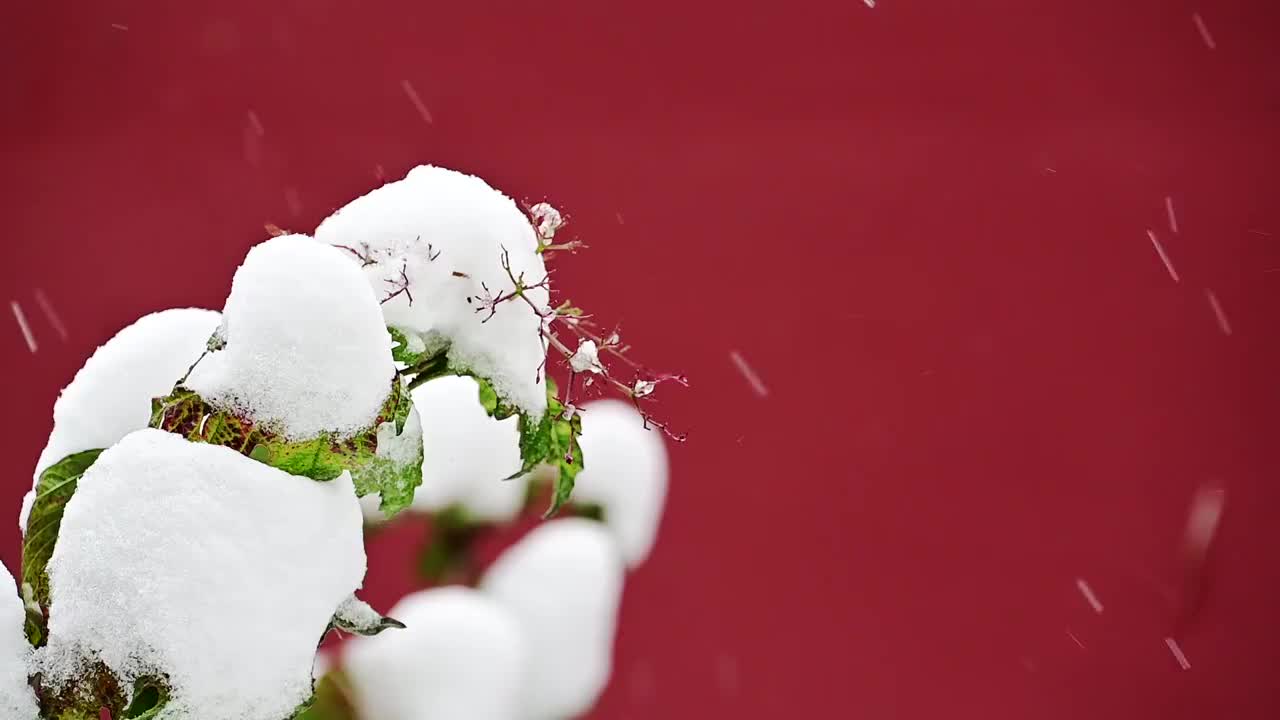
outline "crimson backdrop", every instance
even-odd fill
[[[30,353],[13,322],[0,339],[6,387],[1,499],[15,516],[59,391],[94,346],[143,312],[179,305],[220,306],[235,267],[266,221],[307,231],[335,207],[423,161],[476,172],[513,195],[564,206],[591,251],[562,261],[558,288],[623,329],[654,365],[687,371],[694,389],[664,394],[663,411],[693,435],[673,453],[674,483],[656,554],[628,582],[615,678],[595,718],[1276,718],[1278,505],[1276,302],[1280,299],[1280,206],[1275,202],[1280,54],[1271,2],[1134,0],[1118,3],[916,0],[790,2],[219,2],[202,9],[156,0],[5,2],[0,23],[0,208],[6,244],[0,287],[30,315],[39,351]],[[1178,638],[1192,667],[1182,672],[1165,644],[1177,598],[1181,530],[1194,489],[1212,481],[1227,487],[1227,509],[1200,618]],[[369,594],[383,608],[410,586],[405,543],[373,542]],[[756,368],[770,392],[759,398],[729,360],[734,349]],[[18,562],[18,531],[6,524],[0,554],[11,568]],[[1181,278],[1175,284],[1147,240],[1155,229]],[[65,342],[39,309],[39,289],[69,329]],[[1087,579],[1106,609],[1095,615],[1074,585]],[[1214,292],[1233,332],[1224,335],[1205,292]],[[1171,197],[1181,232],[1169,231],[1164,198]],[[1211,50],[1192,19],[1198,10],[1217,47]],[[407,96],[406,80],[430,114],[429,123]]]

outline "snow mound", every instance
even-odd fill
[[[38,713],[35,697],[27,681],[31,648],[24,633],[25,611],[13,578],[6,568],[0,563],[0,716],[14,720],[36,720]]]
[[[613,644],[624,574],[624,565],[609,531],[596,522],[580,518],[566,518],[541,524],[500,556],[482,579],[481,588],[515,615],[526,637],[532,661],[527,664],[521,703],[522,717],[538,720],[575,717],[590,709],[606,685],[611,670]]]
[[[200,356],[219,323],[220,313],[198,309],[171,309],[147,315],[126,327],[97,349],[62,392],[54,405],[54,428],[36,466],[35,479],[46,469],[74,453],[109,447],[129,433],[148,426],[152,399],[167,394]],[[24,531],[34,497],[34,489],[24,500],[20,524]]]
[[[539,284],[547,276],[535,233],[528,219],[510,198],[476,177],[439,167],[421,166],[410,171],[404,179],[386,184],[355,200],[331,215],[315,231],[316,240],[340,247],[354,265],[364,267],[365,275],[380,300],[395,294],[381,306],[388,326],[420,334],[430,348],[448,342],[450,362],[488,379],[501,396],[527,414],[540,418],[546,407],[545,385],[537,372],[546,357],[539,336],[541,318],[520,299],[499,304],[493,317],[477,312],[477,302],[468,299],[512,290],[512,283],[502,265],[503,249],[507,252],[512,273],[529,285]],[[545,308],[550,298],[545,288],[527,290],[526,296],[540,308]]]
[[[363,516],[364,522],[370,526],[375,526],[385,522],[389,519],[380,507],[381,501],[380,494],[375,492],[364,495],[359,498],[359,502]],[[418,492],[421,492],[420,487]]]
[[[643,417],[632,405],[623,401],[610,399],[588,403],[582,409],[582,434],[579,441],[586,463],[576,479],[573,501],[599,504],[604,511],[604,519],[629,566],[634,567],[643,562],[653,545],[662,513],[668,482],[668,465],[666,449],[660,432],[645,429]]]
[[[326,432],[346,437],[370,427],[387,397],[395,371],[390,341],[375,296],[361,273],[342,257],[342,252],[299,234],[269,239],[251,249],[236,274],[223,312],[222,334],[226,348],[209,354],[196,366],[186,384],[209,403],[248,417],[291,440],[309,439]]]
[[[504,480],[522,468],[519,446],[518,418],[513,417],[499,421],[489,416],[478,400],[478,385],[473,378],[462,376],[447,376],[428,382],[413,391],[413,402],[421,416],[423,429],[423,483],[414,497],[413,507],[420,511],[435,512],[456,504],[463,506],[470,517],[485,521],[502,522],[517,516],[525,500],[526,484],[522,479]]]
[[[479,591],[461,587],[445,587],[414,593],[403,598],[389,613],[406,624],[406,629],[353,639],[345,648],[344,669],[351,683],[361,717],[382,720],[419,720],[423,717],[444,720],[512,720],[519,717],[520,686],[527,660],[521,628],[509,612]]]
[[[194,443],[156,429],[135,431],[103,453],[83,477],[64,514],[55,551],[48,566],[52,597],[48,646],[36,652],[36,664],[53,686],[75,679],[86,658],[97,658],[127,683],[163,672],[168,677],[172,696],[160,719],[199,717],[203,720],[280,720],[310,697],[313,661],[318,643],[337,607],[360,586],[365,570],[360,509],[348,474],[325,484],[282,472],[224,447]]]

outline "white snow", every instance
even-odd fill
[[[1168,254],[1156,235],[1152,230],[1148,229],[1147,233],[1153,246],[1171,278],[1175,282],[1180,282],[1179,276]]]
[[[379,493],[371,493],[358,498],[365,523],[372,525],[376,525],[384,522],[388,519],[384,513],[380,509],[381,498]]]
[[[637,378],[632,389],[636,397],[645,397],[651,394],[656,387],[656,382]]]
[[[304,439],[328,432],[342,436],[353,434],[370,426],[389,392],[395,369],[391,356],[391,341],[376,300],[362,273],[343,258],[342,252],[301,235],[286,235],[270,239],[252,248],[236,273],[224,311],[223,328],[226,347],[203,358],[186,383],[208,402],[246,415],[289,438]]]
[[[401,432],[397,435],[394,421],[383,422],[377,429],[377,444],[375,456],[391,463],[376,463],[366,467],[364,480],[371,481],[375,487],[387,487],[387,483],[392,483],[396,486],[407,483],[402,471],[406,468],[422,464],[421,449],[422,430],[420,414],[412,407]],[[381,498],[379,493],[373,491],[360,499],[366,520],[377,523],[387,519],[380,509]],[[395,474],[389,477],[380,473]]]
[[[408,333],[405,338],[406,342],[406,350],[411,353],[416,354],[422,354],[428,349],[422,336],[416,333]],[[408,365],[401,363],[397,363],[397,369],[404,369]]]
[[[401,467],[412,461],[416,461],[422,432],[421,415],[414,406],[410,412],[400,433],[396,433],[395,423],[391,421],[385,422],[378,426],[376,456],[393,462]]]
[[[1206,46],[1211,50],[1216,49],[1216,44],[1205,22],[1198,12],[1192,12],[1192,18]]]
[[[1102,614],[1104,610],[1103,605],[1087,581],[1082,578],[1077,578],[1076,581],[1077,588],[1095,613]]]
[[[1182,670],[1189,670],[1191,665],[1184,652],[1175,639],[1171,637],[1166,637],[1165,642],[1167,646]]]
[[[630,403],[611,399],[588,403],[582,409],[582,434],[580,440],[585,466],[577,477],[573,497],[575,501],[599,504],[604,508],[605,522],[616,539],[623,556],[631,567],[639,566],[647,556],[654,542],[663,508],[668,484],[668,459],[661,433],[645,429],[642,416]]]
[[[313,661],[312,676],[315,681],[319,681],[322,678],[334,667],[333,652],[327,648],[318,651]]]
[[[25,315],[19,303],[15,300],[10,302],[10,306],[25,342],[30,352],[34,354],[38,351],[38,346]]]
[[[419,333],[432,345],[448,339],[450,361],[491,380],[499,394],[528,414],[541,417],[546,407],[545,384],[538,371],[546,356],[539,333],[542,319],[520,298],[498,304],[494,315],[486,320],[488,310],[478,313],[474,298],[513,290],[512,282],[502,267],[503,248],[508,252],[512,273],[530,286],[542,282],[547,277],[536,234],[528,219],[510,198],[473,176],[438,167],[420,165],[403,179],[387,184],[346,205],[323,222],[314,233],[319,241],[347,248],[342,251],[356,267],[371,261],[363,270],[380,301],[396,292],[407,282],[408,292],[400,292],[382,304],[387,325]],[[541,310],[550,301],[546,288],[535,288],[524,293]]]
[[[38,475],[37,480],[32,489],[28,490],[21,501],[19,518],[18,523],[20,531],[25,535],[28,522],[36,497],[36,493],[35,484],[38,484]]]
[[[520,469],[518,419],[514,417],[499,421],[489,416],[479,402],[477,381],[466,376],[445,376],[426,383],[413,390],[414,407],[421,417],[423,441],[423,483],[415,493],[412,509],[421,512],[436,512],[454,505],[462,505],[473,519],[503,523],[519,514],[525,498],[526,482],[524,478],[504,480]],[[375,521],[383,517],[371,500],[366,516]]]
[[[0,716],[14,720],[35,720],[38,714],[35,697],[27,682],[31,649],[24,632],[25,610],[12,576],[4,566],[0,563]]]
[[[353,594],[341,603],[334,613],[335,619],[341,619],[346,627],[363,628],[375,628],[382,622],[382,616],[367,603],[361,600]]]
[[[96,350],[60,395],[54,405],[54,427],[36,466],[33,487],[43,471],[72,454],[91,449],[107,448],[129,433],[147,426],[150,419],[152,398],[167,394],[200,356],[219,322],[219,312],[198,309],[170,309],[144,316],[118,333]],[[34,495],[31,491],[24,500],[20,524],[24,531]]]
[[[537,234],[546,242],[553,240],[556,233],[565,223],[561,213],[553,206],[546,202],[540,202],[529,208],[529,213],[536,224]]]
[[[445,587],[414,593],[403,598],[388,614],[405,623],[407,629],[389,630],[377,636],[355,638],[345,646],[344,669],[353,688],[356,704],[362,718],[381,720],[513,720],[519,717],[520,687],[528,661],[524,639],[514,615],[479,591],[461,587]]]
[[[319,641],[337,607],[360,586],[365,570],[361,516],[349,475],[324,483],[287,474],[220,446],[194,443],[158,430],[144,429],[131,434],[103,453],[83,477],[63,516],[59,539],[48,568],[52,598],[49,645],[36,653],[37,666],[53,684],[75,677],[85,656],[97,657],[127,682],[156,671],[168,674],[173,695],[161,719],[199,717],[203,720],[280,720],[310,696],[313,661]]]
[[[747,362],[738,351],[734,350],[729,353],[731,360],[738,370],[748,382],[758,397],[767,397],[769,393],[767,386],[765,385],[759,375]]]
[[[1215,293],[1211,290],[1205,289],[1206,297],[1220,329],[1224,335],[1230,336],[1232,333],[1231,325]]]
[[[525,483],[522,479],[504,480],[520,470],[518,419],[514,417],[499,421],[489,416],[479,402],[477,382],[468,376],[451,376],[439,378],[416,388],[413,394],[414,403],[422,417],[423,433],[423,484],[415,496],[414,507],[419,510],[439,511],[453,504],[461,504],[472,518],[499,522],[511,519],[518,514],[525,498]]]
[[[414,87],[408,79],[402,81],[402,87],[408,97],[423,120],[429,125],[433,122],[431,114]]]
[[[609,531],[597,522],[580,518],[565,518],[541,524],[499,557],[483,578],[480,587],[515,615],[527,639],[531,660],[527,665],[521,702],[522,716],[531,720],[546,720],[578,716],[591,708],[606,684],[611,671],[614,636],[624,576],[624,565]]]
[[[595,342],[591,340],[582,340],[575,352],[569,359],[570,366],[573,371],[579,373],[586,372],[597,373],[603,373],[604,369],[598,357],[598,349]]]

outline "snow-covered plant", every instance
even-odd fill
[[[421,167],[343,207],[309,235],[280,233],[252,248],[235,274],[222,313],[182,308],[147,315],[96,350],[54,405],[54,426],[20,513],[24,556],[16,584],[0,579],[0,714],[18,720],[178,719],[273,720],[325,717],[335,705],[312,680],[317,647],[331,630],[372,636],[393,654],[379,675],[416,683],[418,698],[387,700],[363,720],[403,717],[565,717],[592,703],[606,674],[624,565],[643,557],[654,535],[618,508],[626,504],[655,524],[666,479],[644,501],[584,469],[593,440],[572,397],[600,377],[632,402],[635,428],[662,427],[642,408],[656,384],[679,376],[650,372],[629,359],[615,332],[604,339],[586,315],[566,302],[552,306],[547,258],[579,245],[554,239],[565,219],[545,202],[524,210],[479,179],[437,167]],[[387,518],[409,508],[474,523],[509,521],[544,482],[550,484],[546,516],[566,506],[579,479],[610,527],[572,518],[553,521],[534,531],[485,574],[479,590],[436,590],[396,608],[422,630],[382,615],[354,596],[364,577],[363,513]],[[563,667],[583,678],[573,691],[542,687],[550,653],[571,659]],[[563,394],[546,374],[551,349],[569,374]],[[556,643],[551,628],[582,628],[582,642]],[[467,687],[488,688],[486,700],[467,700]],[[396,664],[396,651],[429,660]],[[613,358],[628,368],[629,377],[610,372]],[[445,557],[466,555],[465,542]]]
[[[591,463],[579,474],[571,508],[578,517],[553,520],[537,527],[502,554],[483,574],[476,574],[471,544],[488,529],[512,522],[520,513],[521,497],[495,501],[481,468],[496,469],[490,456],[514,430],[492,421],[459,429],[424,420],[424,443],[442,448],[441,486],[449,488],[448,498],[420,506],[416,498],[412,512],[429,514],[434,528],[422,569],[427,580],[441,580],[441,569],[451,569],[444,579],[474,583],[476,591],[452,586],[416,592],[404,598],[390,613],[408,625],[405,631],[355,639],[345,646],[341,665],[321,680],[322,698],[307,720],[409,720],[458,717],[500,720],[546,720],[579,716],[593,706],[609,679],[615,629],[625,571],[642,563],[653,544],[664,503],[667,479],[666,451],[659,434],[644,430],[642,417],[632,406],[617,400],[598,400],[583,405],[581,446]],[[438,390],[440,398],[464,394],[465,384],[444,380],[427,383],[420,390]],[[454,454],[446,449],[464,434],[468,438]],[[377,522],[381,515],[371,507],[368,518]]]

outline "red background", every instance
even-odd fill
[[[554,200],[591,251],[561,260],[558,289],[623,328],[651,364],[688,372],[694,388],[664,393],[663,412],[692,437],[673,451],[673,484],[657,550],[628,583],[614,681],[594,717],[1137,718],[1273,718],[1280,707],[1277,539],[1277,304],[1280,299],[1280,205],[1275,200],[1280,98],[1280,46],[1271,2],[1131,0],[1122,3],[881,0],[873,10],[857,0],[788,3],[608,2],[221,2],[196,10],[188,2],[6,2],[0,27],[0,208],[6,244],[0,286],[28,312],[40,348],[30,354],[11,317],[0,348],[7,379],[0,501],[14,513],[48,431],[55,395],[96,345],[143,312],[180,305],[220,306],[235,266],[267,222],[307,231],[337,206],[424,161],[474,172],[519,198]],[[1193,667],[1183,672],[1165,645],[1180,593],[1182,532],[1193,491],[1208,482],[1225,486],[1228,500],[1200,616],[1177,636]],[[383,608],[411,586],[408,545],[381,538],[371,546],[370,597]],[[770,389],[759,398],[729,360],[737,349]],[[33,299],[44,291],[70,330],[63,342]],[[1145,233],[1157,231],[1182,279],[1172,282]],[[19,532],[10,522],[0,535],[3,561],[17,565]],[[1095,615],[1074,586],[1084,577],[1106,607]],[[1205,292],[1216,293],[1234,332],[1222,333]],[[427,124],[403,91],[408,79],[432,115]],[[1198,9],[1218,46],[1210,50],[1191,19]],[[1182,232],[1170,233],[1163,203],[1171,196]]]

